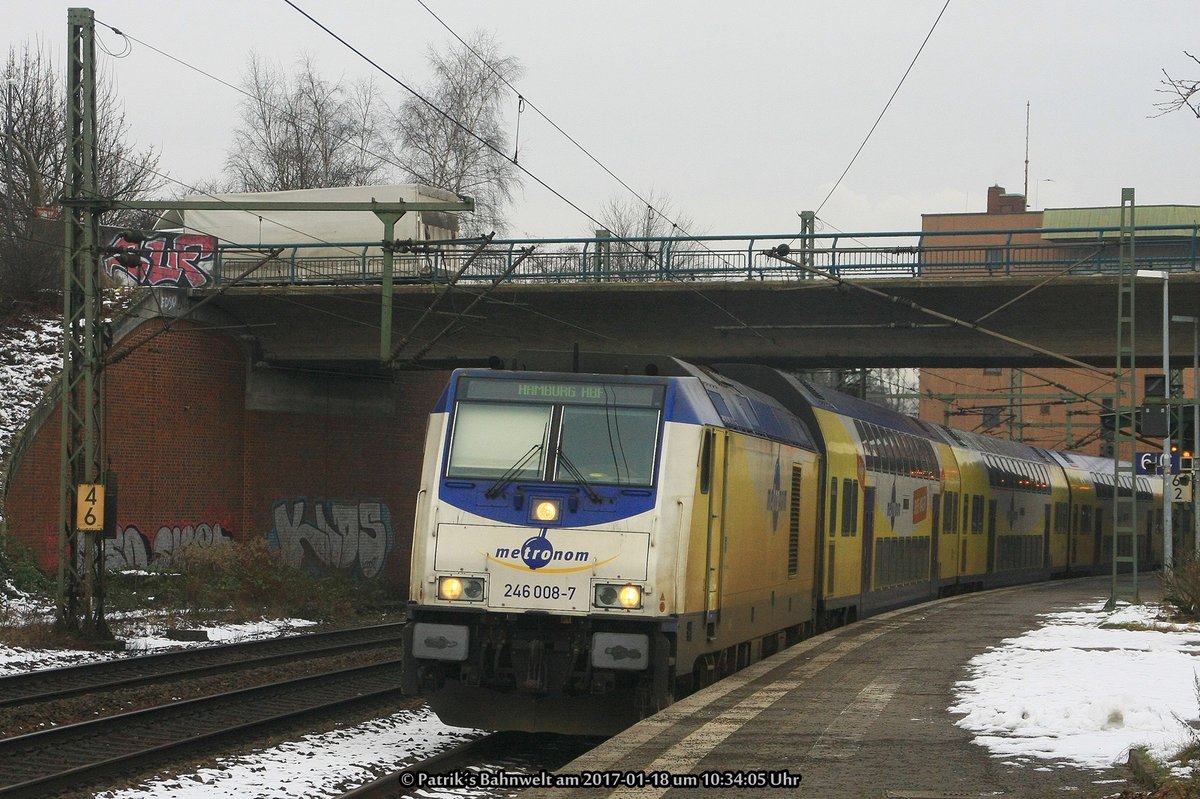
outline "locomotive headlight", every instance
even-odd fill
[[[439,578],[437,595],[439,599],[452,601],[457,600],[478,601],[484,598],[484,582],[481,578],[444,576]]]
[[[639,609],[642,605],[642,590],[640,586],[629,584],[620,585],[610,584],[599,584],[595,586],[593,603],[595,607],[609,608]]]
[[[463,585],[462,580],[456,577],[441,577],[439,581],[438,595],[440,599],[451,600],[456,600],[460,598],[463,592]]]
[[[557,499],[539,499],[532,502],[531,516],[534,521],[545,523],[551,523],[560,520],[561,510],[560,501]]]

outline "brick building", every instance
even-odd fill
[[[1100,374],[1072,368],[920,369],[920,417],[931,421],[1047,447],[1075,450],[1094,455],[1108,454],[1110,438],[1101,427],[1101,414],[1111,407],[1114,388],[1112,380]],[[1054,274],[1064,262],[1074,262],[1081,272],[1115,271],[1119,254],[1119,207],[1027,211],[1024,197],[994,185],[989,188],[985,213],[923,214],[922,233],[939,233],[933,240],[950,252],[966,247],[985,249],[985,259],[999,273]],[[1137,252],[1138,269],[1171,269],[1176,259],[1189,255],[1196,244],[1196,227],[1200,222],[1200,208],[1180,206],[1141,206],[1136,209],[1136,225],[1156,228],[1146,235],[1139,234]],[[1180,324],[1172,332],[1178,342],[1175,355],[1192,347],[1192,325]],[[1139,336],[1152,329],[1154,335],[1161,335],[1160,319],[1140,323]],[[1187,394],[1191,394],[1191,369],[1175,375]]]

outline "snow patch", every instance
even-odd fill
[[[1111,614],[1103,611],[1103,600],[1073,610],[1043,615],[1043,625],[973,658],[966,666],[970,676],[953,687],[956,700],[949,712],[963,715],[956,724],[976,734],[974,741],[997,756],[1031,758],[1101,770],[1125,761],[1130,747],[1145,745],[1156,758],[1164,759],[1192,740],[1193,733],[1186,721],[1200,718],[1195,688],[1200,632],[1195,626],[1170,625],[1170,629],[1136,630],[1113,628],[1114,624],[1156,625],[1159,611],[1154,605],[1126,606]]]

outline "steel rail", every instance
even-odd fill
[[[81,694],[112,690],[183,676],[191,677],[257,667],[279,662],[320,657],[346,651],[397,644],[403,623],[389,623],[349,629],[274,638],[108,660],[102,662],[22,673],[0,678],[0,707],[52,700]]]
[[[37,797],[68,786],[78,787],[112,771],[124,769],[131,764],[184,747],[245,732],[255,728],[372,699],[399,694],[400,661],[394,660],[383,663],[346,669],[159,706],[0,740],[0,797]]]

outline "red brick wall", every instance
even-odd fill
[[[392,543],[381,563],[367,561],[358,571],[382,578],[403,595],[406,589],[415,495],[418,489],[427,416],[448,378],[445,372],[398,373],[395,379],[395,413],[375,416],[334,413],[287,413],[246,410],[246,356],[235,339],[184,321],[106,371],[106,434],[108,462],[119,478],[118,522],[121,533],[108,555],[111,567],[142,566],[196,539],[206,543],[265,536],[279,544],[276,520],[281,517],[291,534],[289,551],[306,565],[355,568],[354,549],[363,535],[363,553],[384,555],[374,533],[390,528]],[[10,533],[33,548],[41,564],[52,570],[56,566],[60,414],[56,409],[37,427],[11,477],[6,504]],[[116,349],[137,344],[161,328],[162,320],[152,320],[119,342]]]
[[[57,564],[58,487],[60,463],[60,436],[61,414],[57,408],[43,420],[27,444],[6,485],[5,510],[9,534],[32,550],[39,564],[52,572]]]
[[[116,349],[139,346],[130,356],[105,371],[105,464],[118,475],[117,516],[121,557],[111,565],[143,567],[156,555],[169,558],[175,547],[192,540],[197,531],[206,536],[237,535],[244,527],[239,514],[243,464],[242,441],[245,356],[230,338],[207,332],[185,321],[142,347],[138,345],[162,327],[162,320],[152,320],[119,342]],[[6,502],[10,532],[33,547],[42,564],[55,568],[57,547],[60,416],[56,409],[37,429],[12,477]]]
[[[242,512],[251,529],[274,533],[291,564],[353,568],[357,550],[368,553],[359,559],[357,569],[368,576],[379,576],[391,587],[406,592],[415,498],[419,486],[426,420],[448,376],[441,372],[398,373],[395,416],[357,416],[247,411],[245,504]],[[382,548],[376,538],[385,525],[392,534],[382,565],[374,563]]]

